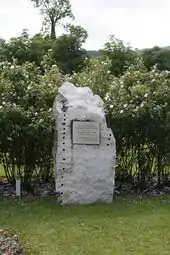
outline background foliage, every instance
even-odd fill
[[[28,188],[33,181],[47,181],[53,176],[53,161],[52,154],[54,126],[52,115],[53,102],[62,81],[67,80],[79,86],[88,86],[104,100],[108,123],[115,135],[117,143],[117,180],[133,183],[137,189],[146,189],[152,182],[159,185],[167,184],[170,173],[170,77],[169,47],[163,48],[155,47],[151,49],[136,50],[119,39],[112,36],[99,52],[88,52],[82,47],[88,36],[86,29],[71,23],[64,25],[65,31],[61,36],[57,36],[53,26],[50,33],[41,33],[30,38],[28,31],[24,30],[20,36],[9,41],[0,40],[0,164],[4,167],[7,178],[13,184],[17,175],[21,177],[24,183]],[[53,5],[47,6],[51,11],[58,8],[54,15],[61,14],[56,21],[55,25],[66,16],[73,18],[69,1],[59,1],[59,6]],[[47,16],[46,9],[42,9],[49,1],[33,1],[40,10],[46,22],[50,27],[52,21]],[[68,13],[62,7],[62,3],[64,8],[69,5]]]

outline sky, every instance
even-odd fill
[[[73,14],[75,15],[77,25],[80,25],[87,30],[89,36],[84,46],[87,50],[97,50],[103,47],[104,43],[108,41],[109,35],[114,35],[126,43],[130,43],[132,47],[140,49],[152,47],[156,45],[161,46],[170,46],[170,0],[84,0],[70,0],[72,7]],[[0,38],[8,40],[12,37],[19,36],[23,29],[27,28],[32,36],[33,35],[39,32],[41,28],[42,18],[39,13],[38,9],[33,8],[33,6],[30,0],[0,0]],[[60,26],[57,30],[57,34],[61,34],[63,32]]]

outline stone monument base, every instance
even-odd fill
[[[69,83],[64,83],[59,90],[59,94],[56,99],[54,105],[54,114],[56,121],[56,127],[58,136],[55,157],[56,191],[60,193],[60,199],[62,204],[86,204],[103,202],[106,203],[111,203],[113,199],[115,171],[115,157],[116,153],[114,136],[111,130],[107,128],[103,104],[102,100],[98,96],[94,95],[89,88],[77,88],[73,85]]]

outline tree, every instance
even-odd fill
[[[116,75],[117,76],[122,75],[127,68],[133,63],[136,57],[136,52],[128,45],[126,46],[123,41],[119,39],[112,35],[110,38],[109,42],[105,43],[104,47],[101,51],[101,55],[105,58],[109,58],[111,60],[112,64],[111,70],[112,74]]]
[[[170,72],[170,49],[169,47],[161,48],[157,46],[154,47],[150,49],[145,49],[140,52],[141,55],[144,61],[144,63],[148,70],[152,70],[150,69],[155,65],[157,65],[158,69],[161,70],[169,70]]]
[[[78,26],[70,26],[70,31],[68,27],[67,29],[68,33],[66,33],[54,39],[49,36],[44,36],[40,34],[36,34],[35,36],[31,37],[29,36],[28,31],[24,30],[20,37],[13,38],[8,42],[4,42],[0,48],[0,61],[7,61],[12,62],[15,58],[20,66],[26,62],[34,63],[41,68],[42,72],[41,63],[44,57],[50,49],[49,61],[50,65],[57,64],[60,70],[64,74],[68,74],[79,71],[83,68],[85,64],[85,60],[88,56],[86,50],[82,48],[82,44],[87,37],[87,33],[85,29]]]
[[[3,46],[5,42],[5,40],[1,38],[0,39],[0,47],[4,47]]]
[[[70,74],[74,72],[79,72],[84,67],[86,58],[88,58],[88,55],[86,50],[81,47],[79,42],[78,38],[72,35],[64,34],[58,38],[57,39],[52,52],[52,57],[55,61],[55,62],[63,74]]]
[[[54,45],[52,52],[52,57],[55,62],[63,74],[70,74],[74,72],[78,72],[82,70],[83,67],[85,67],[85,63],[87,63],[88,55],[87,50],[83,49],[82,44],[86,41],[88,34],[86,30],[83,27],[79,26],[75,26],[70,24],[65,27],[67,33],[65,33],[56,39]]]
[[[5,40],[1,38],[0,39],[0,62],[5,60],[5,49],[4,48],[5,44]]]
[[[1,62],[6,60],[11,62],[13,58],[18,60],[18,63],[21,64],[25,63],[26,61],[33,62],[38,66],[40,66],[41,60],[42,62],[44,55],[49,51],[47,50],[52,49],[54,42],[49,36],[45,36],[45,37],[40,34],[38,34],[30,38],[30,37],[27,30],[23,30],[21,36],[14,38],[10,38],[12,39],[8,41],[10,42],[4,42],[2,46],[0,48],[0,58]]]
[[[79,41],[80,46],[84,43],[85,43],[86,40],[88,36],[88,32],[82,27],[80,26],[76,26],[71,24],[67,24],[69,25],[65,26],[66,31],[72,36],[76,38],[77,40],[78,43]]]
[[[30,1],[34,2],[36,7],[40,8],[40,11],[44,18],[43,25],[44,26],[48,29],[50,28],[50,34],[52,38],[56,38],[56,25],[63,19],[68,17],[70,18],[74,18],[73,13],[72,15],[71,5],[69,0],[32,0]]]
[[[21,36],[13,38],[10,39],[8,43],[8,41],[4,43],[1,49],[1,56],[3,55],[4,60],[11,61],[13,57],[14,58],[18,59],[20,63],[24,61],[30,60],[28,59],[28,55],[27,53],[30,46],[29,43],[29,35],[27,30],[25,29],[24,29],[21,35]]]

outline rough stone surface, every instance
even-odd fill
[[[99,96],[93,94],[89,88],[85,87],[76,87],[72,84],[68,83],[64,83],[60,88],[54,104],[54,115],[56,122],[56,128],[57,134],[53,151],[55,159],[55,168],[56,192],[60,192],[60,199],[63,204],[84,204],[102,202],[112,202],[114,189],[115,163],[115,157],[116,153],[114,136],[111,130],[107,128],[106,120],[104,111],[103,102]],[[71,125],[73,120],[86,121],[91,121],[99,123],[101,131],[100,145],[72,144]]]

